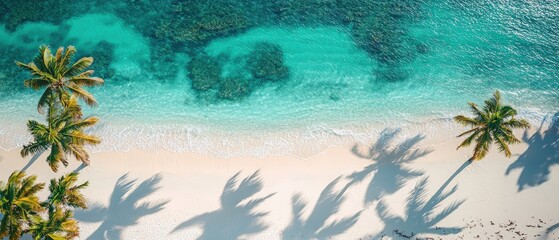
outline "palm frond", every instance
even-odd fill
[[[75,76],[81,74],[81,72],[90,66],[93,62],[93,58],[91,57],[83,57],[77,61],[69,68],[63,73],[63,76],[68,76],[66,77]]]
[[[43,142],[33,142],[31,143],[23,146],[23,148],[20,153],[22,157],[24,157],[35,154],[39,152],[46,151],[48,148],[49,147],[47,143]]]
[[[479,160],[486,156],[490,148],[490,145],[492,141],[491,135],[490,135],[489,131],[485,131],[481,136],[476,139],[476,145],[474,149],[473,159],[475,160]]]
[[[81,145],[87,144],[94,145],[98,144],[100,143],[100,139],[98,137],[91,135],[89,135],[79,131],[74,131],[72,132],[64,135],[71,137],[74,143]]]
[[[47,71],[50,70],[49,68],[52,58],[52,54],[50,49],[48,46],[44,46],[41,48],[42,54],[42,62],[47,70]],[[51,74],[53,73],[51,72],[50,72]]]
[[[76,96],[84,101],[87,105],[91,106],[95,106],[97,103],[95,99],[92,94],[91,94],[87,91],[79,86],[72,83],[71,83],[66,86],[66,87],[70,89]]]
[[[61,60],[61,66],[62,66],[67,69],[72,58],[75,55],[76,51],[75,47],[73,46],[68,46],[66,49],[65,53],[62,59]]]
[[[44,186],[44,184],[35,184],[37,177],[36,175],[33,175],[22,178],[21,183],[20,190],[20,194],[18,195],[23,196],[32,195],[36,193],[41,190]],[[25,176],[23,171],[21,176]]]
[[[99,120],[99,118],[97,117],[90,117],[85,119],[72,122],[65,126],[61,131],[63,133],[71,133],[75,131],[75,130],[79,130],[83,128],[92,126],[96,124]]]
[[[497,90],[490,99],[485,101],[485,105],[484,110],[487,112],[497,112],[501,107],[501,102],[500,104],[501,97],[500,92]]]
[[[64,95],[65,100],[64,101],[64,108],[63,112],[59,115],[61,120],[63,121],[67,121],[70,119],[76,120],[81,118],[82,116],[82,109],[80,105],[79,104],[77,97],[73,94],[74,95]],[[73,121],[69,121],[70,125]]]
[[[517,111],[513,108],[511,106],[505,105],[498,110],[498,114],[504,119],[510,118],[511,117],[515,117],[513,116],[517,115]]]
[[[52,89],[49,87],[45,89],[45,90],[41,96],[38,103],[37,108],[38,112],[41,113],[45,106],[47,106],[51,104],[52,98]]]
[[[476,118],[481,120],[485,120],[486,118],[485,114],[481,111],[479,109],[476,104],[472,102],[468,102],[469,105],[472,112],[476,117]]]
[[[457,115],[459,116],[455,116],[454,119],[456,122],[464,126],[469,126],[474,127],[482,125],[482,123],[477,119],[470,118],[462,115]]]
[[[501,124],[504,126],[512,128],[518,128],[527,129],[531,127],[530,123],[527,121],[523,119],[519,119],[513,118]]]
[[[58,171],[59,162],[62,162],[64,155],[63,151],[60,148],[57,144],[53,144],[51,147],[51,152],[47,158],[47,162],[53,171],[56,172]]]
[[[90,70],[92,69],[84,71],[78,75],[72,77],[82,77],[84,78],[91,77],[92,74],[93,76],[94,70]]]
[[[484,130],[482,129],[472,129],[476,131],[473,133],[460,144],[457,148],[458,149],[460,148],[470,146],[473,141],[473,140],[477,138],[479,134]],[[472,130],[465,132],[460,135],[461,136],[466,134]]]
[[[498,143],[498,147],[500,152],[504,152],[504,153],[506,157],[510,157],[511,156],[511,152],[507,143],[499,136],[495,136],[494,138],[497,143]]]
[[[49,128],[46,126],[45,125],[33,120],[29,120],[27,124],[28,129],[31,133],[35,139],[44,139],[49,133]]]
[[[45,59],[50,53],[50,49],[49,47],[45,45],[41,45],[39,48],[39,52],[35,57],[33,60],[33,62],[37,67],[39,69],[42,71],[50,74],[49,69],[48,71],[48,66],[49,58]]]
[[[87,208],[85,198],[79,191],[87,186],[88,186],[88,181],[80,185],[75,184],[78,180],[78,173],[70,173],[63,176],[58,179],[52,179],[49,186],[50,194],[48,198],[49,204],[50,206],[63,207],[67,206],[83,208]]]
[[[34,90],[38,90],[44,87],[47,87],[50,83],[51,82],[43,78],[32,78],[30,79],[24,80],[24,86],[30,88]]]
[[[102,85],[104,82],[104,80],[100,78],[96,77],[90,77],[80,76],[76,76],[78,77],[73,77],[67,80],[79,86],[95,86]]]
[[[469,130],[468,130],[458,135],[457,137],[461,137],[471,133],[475,131],[481,129],[479,128],[474,128]]]
[[[32,75],[38,78],[42,78],[51,81],[56,81],[50,73],[46,71],[39,69],[36,64],[32,63],[26,64],[20,62],[16,62],[16,65],[19,67],[29,71]]]
[[[79,161],[81,161],[85,166],[89,165],[89,156],[87,152],[83,149],[83,145],[75,144],[71,143],[73,144],[69,144],[67,148],[70,153]]]
[[[59,47],[56,52],[55,57],[55,62],[59,63],[61,62],[64,51],[64,47]]]

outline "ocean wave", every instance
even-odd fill
[[[393,143],[400,143],[409,138],[419,135],[425,137],[423,144],[430,145],[438,145],[456,137],[464,128],[458,125],[449,117],[425,120],[395,122],[386,122],[370,124],[365,123],[348,126],[335,126],[323,124],[288,130],[276,131],[246,131],[240,132],[219,130],[206,126],[188,126],[170,123],[163,124],[151,123],[134,124],[114,123],[103,123],[91,129],[90,133],[102,137],[102,144],[88,148],[92,152],[124,152],[136,150],[151,151],[163,150],[173,152],[191,152],[225,158],[240,157],[292,156],[302,158],[307,158],[322,152],[330,147],[341,146],[351,147],[355,144],[361,144],[368,145],[376,141],[382,141],[381,134],[386,129],[397,129],[399,133]],[[26,131],[24,125],[12,123],[4,124],[0,130],[0,148],[6,151],[17,149],[31,140],[31,136]],[[545,129],[553,122],[558,120],[558,115],[547,114],[541,115],[533,113],[530,115],[521,115],[529,119],[534,129],[541,126]]]

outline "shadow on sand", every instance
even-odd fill
[[[417,148],[417,144],[425,137],[418,135],[417,136],[407,139],[399,145],[393,146],[393,142],[400,132],[399,130],[384,129],[375,144],[365,154],[360,152],[357,145],[353,147],[352,152],[359,157],[371,161],[370,165],[366,166],[363,170],[353,173],[348,177],[352,183],[362,182],[369,174],[374,174],[367,188],[364,203],[366,205],[380,199],[387,194],[393,194],[398,190],[409,180],[416,177],[421,176],[423,172],[410,169],[404,165],[410,163],[417,159],[430,153],[432,150],[422,150]]]
[[[297,194],[292,197],[292,212],[293,216],[290,224],[284,231],[282,235],[284,239],[327,239],[330,237],[338,235],[344,232],[354,225],[362,212],[358,212],[352,216],[336,220],[331,220],[328,225],[326,221],[339,211],[341,205],[344,201],[344,194],[351,184],[347,184],[343,189],[338,192],[334,191],[334,187],[339,182],[340,176],[326,186],[320,195],[315,206],[306,220],[302,220],[302,214],[307,204],[302,198],[301,194]]]
[[[559,113],[556,113],[549,129],[542,133],[541,131],[546,119],[543,120],[538,131],[529,137],[526,131],[524,134],[522,140],[529,144],[528,149],[518,157],[519,158],[507,168],[505,175],[507,175],[512,171],[518,169],[522,170],[517,182],[519,192],[528,187],[532,187],[540,185],[549,180],[550,168],[554,165],[559,164]]]
[[[437,224],[455,211],[466,200],[455,201],[449,205],[437,214],[435,214],[435,209],[439,207],[444,200],[457,191],[457,186],[455,186],[449,191],[444,194],[444,190],[453,177],[449,178],[430,199],[426,201],[426,189],[428,178],[421,179],[410,193],[406,200],[405,215],[401,217],[390,213],[387,205],[382,199],[376,207],[377,213],[385,225],[384,229],[377,235],[378,239],[384,236],[392,236],[403,238],[410,239],[419,234],[435,234],[442,235],[459,233],[463,229],[460,227],[439,227]],[[463,164],[464,168],[470,164]],[[460,168],[457,172],[461,172]]]
[[[157,191],[160,187],[156,186],[161,182],[161,175],[156,175],[144,181],[133,190],[132,189],[136,183],[137,179],[131,180],[128,179],[128,173],[118,179],[111,196],[109,206],[106,207],[101,204],[97,203],[90,204],[89,208],[85,210],[77,210],[75,213],[75,218],[80,221],[87,222],[103,222],[95,232],[86,239],[123,239],[122,232],[126,227],[136,225],[140,218],[159,212],[169,201],[146,202],[141,200]]]
[[[253,197],[262,190],[263,186],[261,178],[260,179],[258,170],[250,176],[245,178],[239,183],[238,179],[240,172],[236,174],[227,181],[220,198],[221,208],[217,210],[196,216],[178,225],[171,233],[173,233],[197,225],[202,225],[203,229],[203,234],[196,239],[205,240],[211,240],[218,239],[222,240],[233,239],[238,239],[242,236],[246,237],[248,235],[254,234],[264,230],[268,227],[260,220],[269,213],[265,212],[256,212],[255,208],[275,194],[270,194],[261,198]]]
[[[83,164],[80,164],[74,171],[73,169],[73,173],[80,173],[81,171],[82,170],[86,168],[87,167],[86,165],[82,163]]]
[[[33,155],[33,156],[30,160],[21,170],[22,172],[26,171],[29,167],[33,165],[36,160],[44,153],[44,151],[40,151]]]
[[[559,228],[559,223],[557,223],[547,228],[546,232],[549,233],[553,232],[554,231]]]

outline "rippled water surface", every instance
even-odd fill
[[[434,1],[292,0],[256,1],[202,1],[94,1],[87,3],[64,3],[54,0],[30,3],[17,0],[0,3],[3,18],[0,27],[0,82],[0,147],[10,149],[25,143],[30,136],[22,135],[27,119],[41,119],[35,108],[40,93],[23,88],[22,80],[29,76],[15,67],[14,60],[30,62],[40,44],[48,44],[52,47],[75,45],[80,56],[92,56],[96,59],[92,68],[107,82],[104,86],[90,90],[99,100],[99,106],[86,112],[101,116],[103,123],[94,130],[105,139],[99,150],[162,147],[177,151],[210,148],[217,143],[206,136],[221,131],[221,146],[262,146],[253,153],[270,151],[267,146],[286,145],[295,136],[311,143],[325,135],[359,135],[360,126],[396,126],[412,123],[428,124],[433,121],[444,121],[457,114],[466,112],[466,101],[480,102],[497,89],[501,90],[507,101],[518,108],[521,115],[535,123],[559,111],[559,1],[494,1],[484,0],[462,1],[454,0]],[[280,48],[279,64],[271,67],[287,67],[287,74],[279,79],[261,80],[250,70],[255,54],[263,43]],[[219,81],[206,90],[193,87],[191,61],[194,57],[212,59],[219,67]],[[284,131],[279,140],[269,140],[267,133]],[[234,138],[238,135],[253,136],[251,141],[240,143]],[[284,133],[295,129],[305,129],[294,135]]]

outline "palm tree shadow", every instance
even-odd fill
[[[387,204],[382,200],[377,204],[376,209],[379,216],[385,225],[383,230],[379,233],[377,237],[381,237],[389,234],[394,234],[398,237],[410,239],[419,234],[435,234],[442,235],[458,233],[462,231],[462,227],[438,227],[437,225],[461,206],[465,200],[462,200],[453,202],[437,214],[435,214],[435,210],[439,207],[444,200],[457,191],[457,186],[455,186],[449,191],[445,193],[443,191],[449,181],[446,182],[430,199],[426,201],[426,189],[428,178],[422,178],[410,193],[406,200],[405,212],[405,216],[398,216],[389,212]]]
[[[320,195],[315,206],[306,221],[302,219],[302,214],[307,204],[302,198],[301,194],[295,194],[292,198],[292,221],[284,231],[282,235],[284,239],[326,239],[333,236],[338,235],[346,231],[356,223],[361,213],[361,211],[351,216],[336,220],[331,221],[331,223],[327,225],[326,221],[339,211],[341,205],[345,199],[344,194],[351,184],[347,184],[341,191],[335,193],[334,188],[340,178],[340,176],[327,185],[323,190]]]
[[[404,165],[410,163],[423,156],[429,154],[432,150],[422,150],[417,148],[417,144],[424,139],[424,136],[418,135],[408,139],[396,146],[390,147],[401,130],[397,130],[384,129],[376,142],[369,150],[367,154],[359,153],[357,145],[353,147],[352,152],[359,157],[365,159],[370,160],[372,163],[364,168],[360,171],[352,173],[348,178],[354,183],[363,181],[369,174],[375,173],[367,188],[364,203],[367,204],[380,199],[385,195],[394,193],[398,190],[409,180],[422,175],[422,171],[412,170]]]
[[[262,190],[263,186],[262,181],[259,175],[259,171],[255,171],[251,176],[244,178],[240,183],[238,179],[240,172],[237,173],[227,181],[220,197],[221,208],[217,210],[196,216],[178,225],[171,233],[172,233],[197,225],[203,225],[203,232],[201,236],[197,238],[201,240],[208,239],[238,239],[242,236],[254,234],[265,230],[268,226],[262,223],[261,219],[269,213],[267,212],[256,212],[255,208],[276,193],[273,193],[260,198],[253,197]]]
[[[542,133],[541,129],[545,123],[546,119],[543,120],[537,132],[530,136],[525,131],[522,140],[529,144],[528,149],[518,157],[519,158],[507,168],[505,175],[508,175],[512,171],[518,169],[522,170],[517,181],[518,191],[521,191],[527,187],[532,187],[540,185],[549,180],[550,168],[554,165],[559,164],[559,113],[556,113],[552,124],[549,129]]]
[[[559,228],[559,223],[557,223],[551,226],[546,229],[546,233],[548,234],[554,231]]]
[[[40,151],[33,155],[33,156],[27,164],[23,167],[21,171],[23,172],[27,170],[28,168],[34,164],[34,162],[46,151]]]
[[[154,214],[162,210],[169,200],[149,202],[141,201],[161,188],[157,186],[160,182],[162,178],[159,174],[143,181],[133,190],[132,189],[136,183],[137,179],[131,180],[128,179],[128,174],[125,174],[117,180],[112,194],[111,194],[109,206],[105,206],[99,203],[94,203],[89,205],[88,209],[84,210],[77,210],[75,214],[75,219],[85,222],[102,222],[95,232],[86,239],[123,239],[122,232],[126,227],[138,224],[139,219],[149,215]]]

